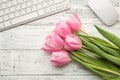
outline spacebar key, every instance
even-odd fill
[[[38,16],[37,12],[33,12],[35,13],[31,13],[26,15],[21,16],[11,20],[12,24],[16,24],[30,19],[34,18]]]

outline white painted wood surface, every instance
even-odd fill
[[[101,79],[97,76],[76,63],[72,62],[66,66],[59,68],[57,68],[51,65],[49,61],[50,55],[49,55],[42,51],[40,49],[43,43],[46,36],[47,35],[52,31],[58,21],[66,20],[72,12],[73,13],[77,13],[80,18],[81,18],[83,26],[83,30],[84,30],[90,34],[102,37],[98,34],[93,25],[94,23],[99,25],[109,30],[119,36],[120,34],[120,23],[119,21],[114,25],[112,27],[108,27],[103,24],[89,8],[87,5],[87,1],[89,0],[70,0],[71,5],[71,9],[55,15],[39,20],[11,29],[0,33],[0,80],[99,80]],[[118,9],[120,9],[119,4],[120,6],[120,0],[112,0],[114,6]]]

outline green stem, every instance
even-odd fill
[[[98,55],[92,51],[86,48],[82,48],[80,49],[88,53],[89,53],[94,56],[97,57],[101,58],[102,57]]]
[[[88,34],[81,29],[79,30],[86,35],[90,35]]]
[[[108,54],[102,50],[97,46],[96,45],[91,43],[83,38],[81,38],[83,43],[86,45],[88,46],[86,47],[92,48],[90,49],[94,50],[95,53],[110,61],[118,65],[120,65],[120,58],[118,58],[109,54]]]
[[[72,54],[78,58],[79,59],[84,61],[82,62],[87,62],[89,64],[85,64],[88,66],[98,70],[105,71],[109,73],[114,74],[120,76],[120,73],[113,70],[108,67],[109,66],[113,66],[111,64],[105,63],[100,62],[102,61],[98,61],[98,60],[86,55],[81,53],[81,55],[77,55],[79,54],[75,52],[70,53]],[[106,65],[108,64],[108,66]],[[103,65],[104,65],[104,66],[103,67]]]
[[[94,72],[102,77],[109,77],[109,75],[104,73],[98,72],[98,71],[93,69],[86,65],[86,63],[82,61],[79,61],[81,60],[71,54],[70,55],[71,59],[81,64],[87,68],[88,69]]]

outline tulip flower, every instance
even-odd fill
[[[60,37],[54,33],[52,33],[48,35],[45,42],[42,47],[41,49],[47,52],[51,52],[61,50],[63,48],[64,42],[61,37]]]
[[[56,66],[63,66],[69,63],[70,61],[69,54],[68,56],[69,53],[67,51],[63,50],[55,52],[52,53],[52,55],[51,60],[50,60],[53,65]]]
[[[81,22],[77,15],[76,14],[72,14],[68,20],[66,22],[68,26],[70,26],[72,32],[79,32],[81,26]]]
[[[68,34],[70,35],[67,35],[65,40],[64,47],[66,49],[70,51],[73,50],[77,50],[81,48],[82,46],[81,40],[76,36],[72,34]]]
[[[57,22],[56,28],[55,26],[54,32],[62,38],[64,39],[66,36],[66,35],[71,34],[71,30],[69,26],[64,22],[59,22],[58,24]]]

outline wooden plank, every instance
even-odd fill
[[[5,76],[6,74],[6,76],[23,75],[44,75],[42,76],[47,75],[65,75],[63,76],[67,75],[69,76],[73,75],[77,76],[84,75],[93,75],[92,73],[84,68],[83,67],[83,66],[77,64],[77,63],[70,61],[72,62],[67,65],[63,67],[58,67],[60,68],[52,66],[49,60],[50,60],[50,54],[48,54],[42,51],[38,50],[0,50],[0,75]]]
[[[101,80],[101,79],[95,76],[2,76],[1,75],[0,80]]]
[[[55,26],[22,26],[17,28],[16,28],[0,33],[0,49],[40,49],[45,40],[45,37],[52,31]],[[82,27],[82,29],[88,33],[93,35],[100,36],[99,34],[93,25],[94,24],[83,24]],[[99,25],[108,30],[109,30],[119,36],[120,28],[118,23],[112,27],[108,27],[102,24],[101,25],[97,23]]]

